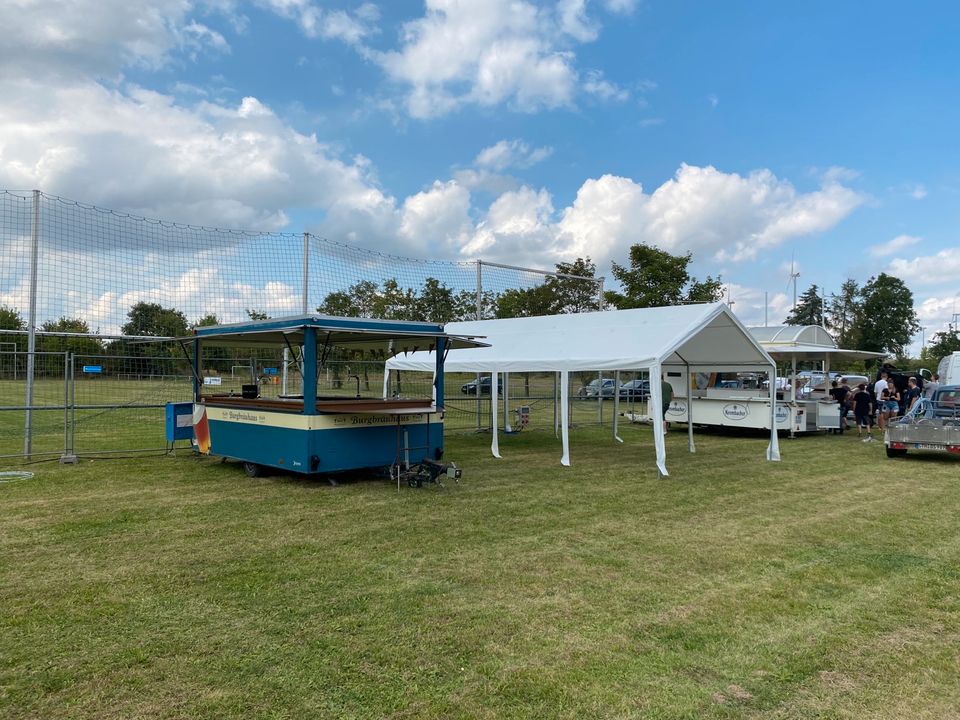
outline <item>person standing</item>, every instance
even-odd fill
[[[888,374],[885,370],[881,370],[879,379],[874,384],[874,388],[873,393],[878,402],[878,409],[879,407],[879,402],[883,391],[889,388]]]
[[[847,429],[846,416],[846,402],[849,389],[846,385],[842,385],[833,380],[830,395],[839,405],[840,424],[839,431],[841,434]]]
[[[908,380],[908,388],[905,399],[906,407],[906,411],[910,412],[923,394],[918,385],[917,377],[910,377]]]
[[[862,441],[867,442],[872,441],[870,418],[873,408],[873,403],[871,395],[866,391],[866,387],[864,383],[860,383],[857,387],[857,391],[854,397],[854,409],[855,419],[858,431],[858,436],[862,437],[864,428],[867,432],[867,437]]]
[[[662,413],[664,433],[666,433],[669,428],[669,424],[666,419],[666,416],[673,398],[673,387],[666,379],[666,375],[664,374],[661,379],[661,391]]]
[[[938,373],[934,373],[931,380],[925,383],[923,390],[923,397],[928,400],[932,401],[936,393],[940,386]]]

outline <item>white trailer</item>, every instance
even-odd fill
[[[820,326],[785,326],[749,327],[754,338],[778,365],[777,377],[759,376],[750,381],[742,381],[756,372],[738,372],[738,368],[717,368],[715,373],[696,373],[691,381],[683,368],[665,368],[675,396],[666,414],[669,421],[712,426],[770,429],[772,418],[776,417],[776,428],[792,435],[840,428],[840,407],[829,394],[829,386],[814,387],[812,391],[805,391],[809,378],[798,375],[798,363],[814,363],[824,378],[831,377],[830,364],[839,360],[858,360],[882,358],[883,354],[838,348],[832,336]],[[776,383],[776,407],[772,409],[769,388],[771,380]]]
[[[941,360],[938,367],[939,381],[940,385],[960,385],[960,351],[956,351]]]
[[[840,406],[830,398],[804,399],[778,399],[774,415],[771,411],[770,387],[753,387],[705,386],[703,373],[695,374],[691,387],[685,371],[668,369],[667,379],[674,391],[674,397],[666,414],[667,421],[686,423],[691,418],[694,425],[770,429],[771,418],[776,417],[776,429],[795,434],[840,427]]]

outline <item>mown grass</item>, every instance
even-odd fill
[[[561,468],[553,433],[524,433],[502,440],[503,460],[492,460],[485,435],[452,435],[447,456],[466,468],[463,483],[450,489],[397,490],[388,480],[363,479],[333,487],[322,481],[282,477],[248,480],[235,465],[187,456],[37,465],[35,479],[0,485],[0,716],[11,718],[251,717],[426,718],[665,718],[954,717],[960,700],[960,464],[950,458],[886,460],[880,443],[863,444],[847,435],[784,440],[783,463],[764,462],[765,439],[697,434],[698,453],[689,456],[682,432],[668,436],[669,479],[656,477],[650,429],[623,427],[624,445],[613,446],[608,430],[582,429],[573,434],[572,468]]]
[[[169,376],[147,380],[131,380],[107,376],[92,379],[80,376],[76,379],[72,400],[78,408],[72,414],[73,432],[71,438],[74,452],[84,454],[164,448],[165,444],[164,405],[167,401],[188,402],[193,398],[190,378]],[[525,382],[521,374],[510,383],[510,410],[525,404],[532,408],[531,423],[542,428],[553,428],[553,378],[550,374],[532,374]],[[66,447],[64,410],[60,409],[43,409],[32,412],[32,453],[41,455],[61,455]],[[460,392],[461,385],[475,377],[464,373],[450,373],[446,382],[446,428],[454,430],[474,429],[477,425],[477,398]],[[576,394],[581,385],[581,380],[574,376],[570,381],[570,417],[573,424],[610,423],[613,412],[613,398],[604,398],[600,409],[597,398],[578,398]],[[25,414],[22,410],[0,410],[0,456],[23,453]],[[37,380],[34,387],[34,407],[63,407],[65,394],[63,379],[45,377]],[[0,379],[0,407],[23,407],[26,382],[21,377],[17,380]],[[406,372],[402,392],[414,397],[428,397],[430,393],[430,374]],[[325,378],[321,388],[323,394],[353,397],[356,386],[348,380],[335,387]],[[364,396],[378,396],[382,391],[382,377],[371,373],[369,384],[360,387]],[[239,393],[244,379],[225,377],[224,384],[207,390]],[[488,428],[490,421],[490,396],[482,395],[480,400],[481,424]],[[620,410],[646,413],[646,404],[623,399]],[[265,385],[261,388],[264,396],[276,396],[280,386]],[[502,398],[499,411],[502,424]]]

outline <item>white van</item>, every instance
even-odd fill
[[[946,385],[960,385],[960,351],[956,351],[942,359],[938,367],[939,381],[941,386]]]

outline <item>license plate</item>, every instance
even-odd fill
[[[941,451],[945,450],[945,447],[941,445],[922,443],[915,443],[914,446],[915,449],[926,450],[937,450]]]

